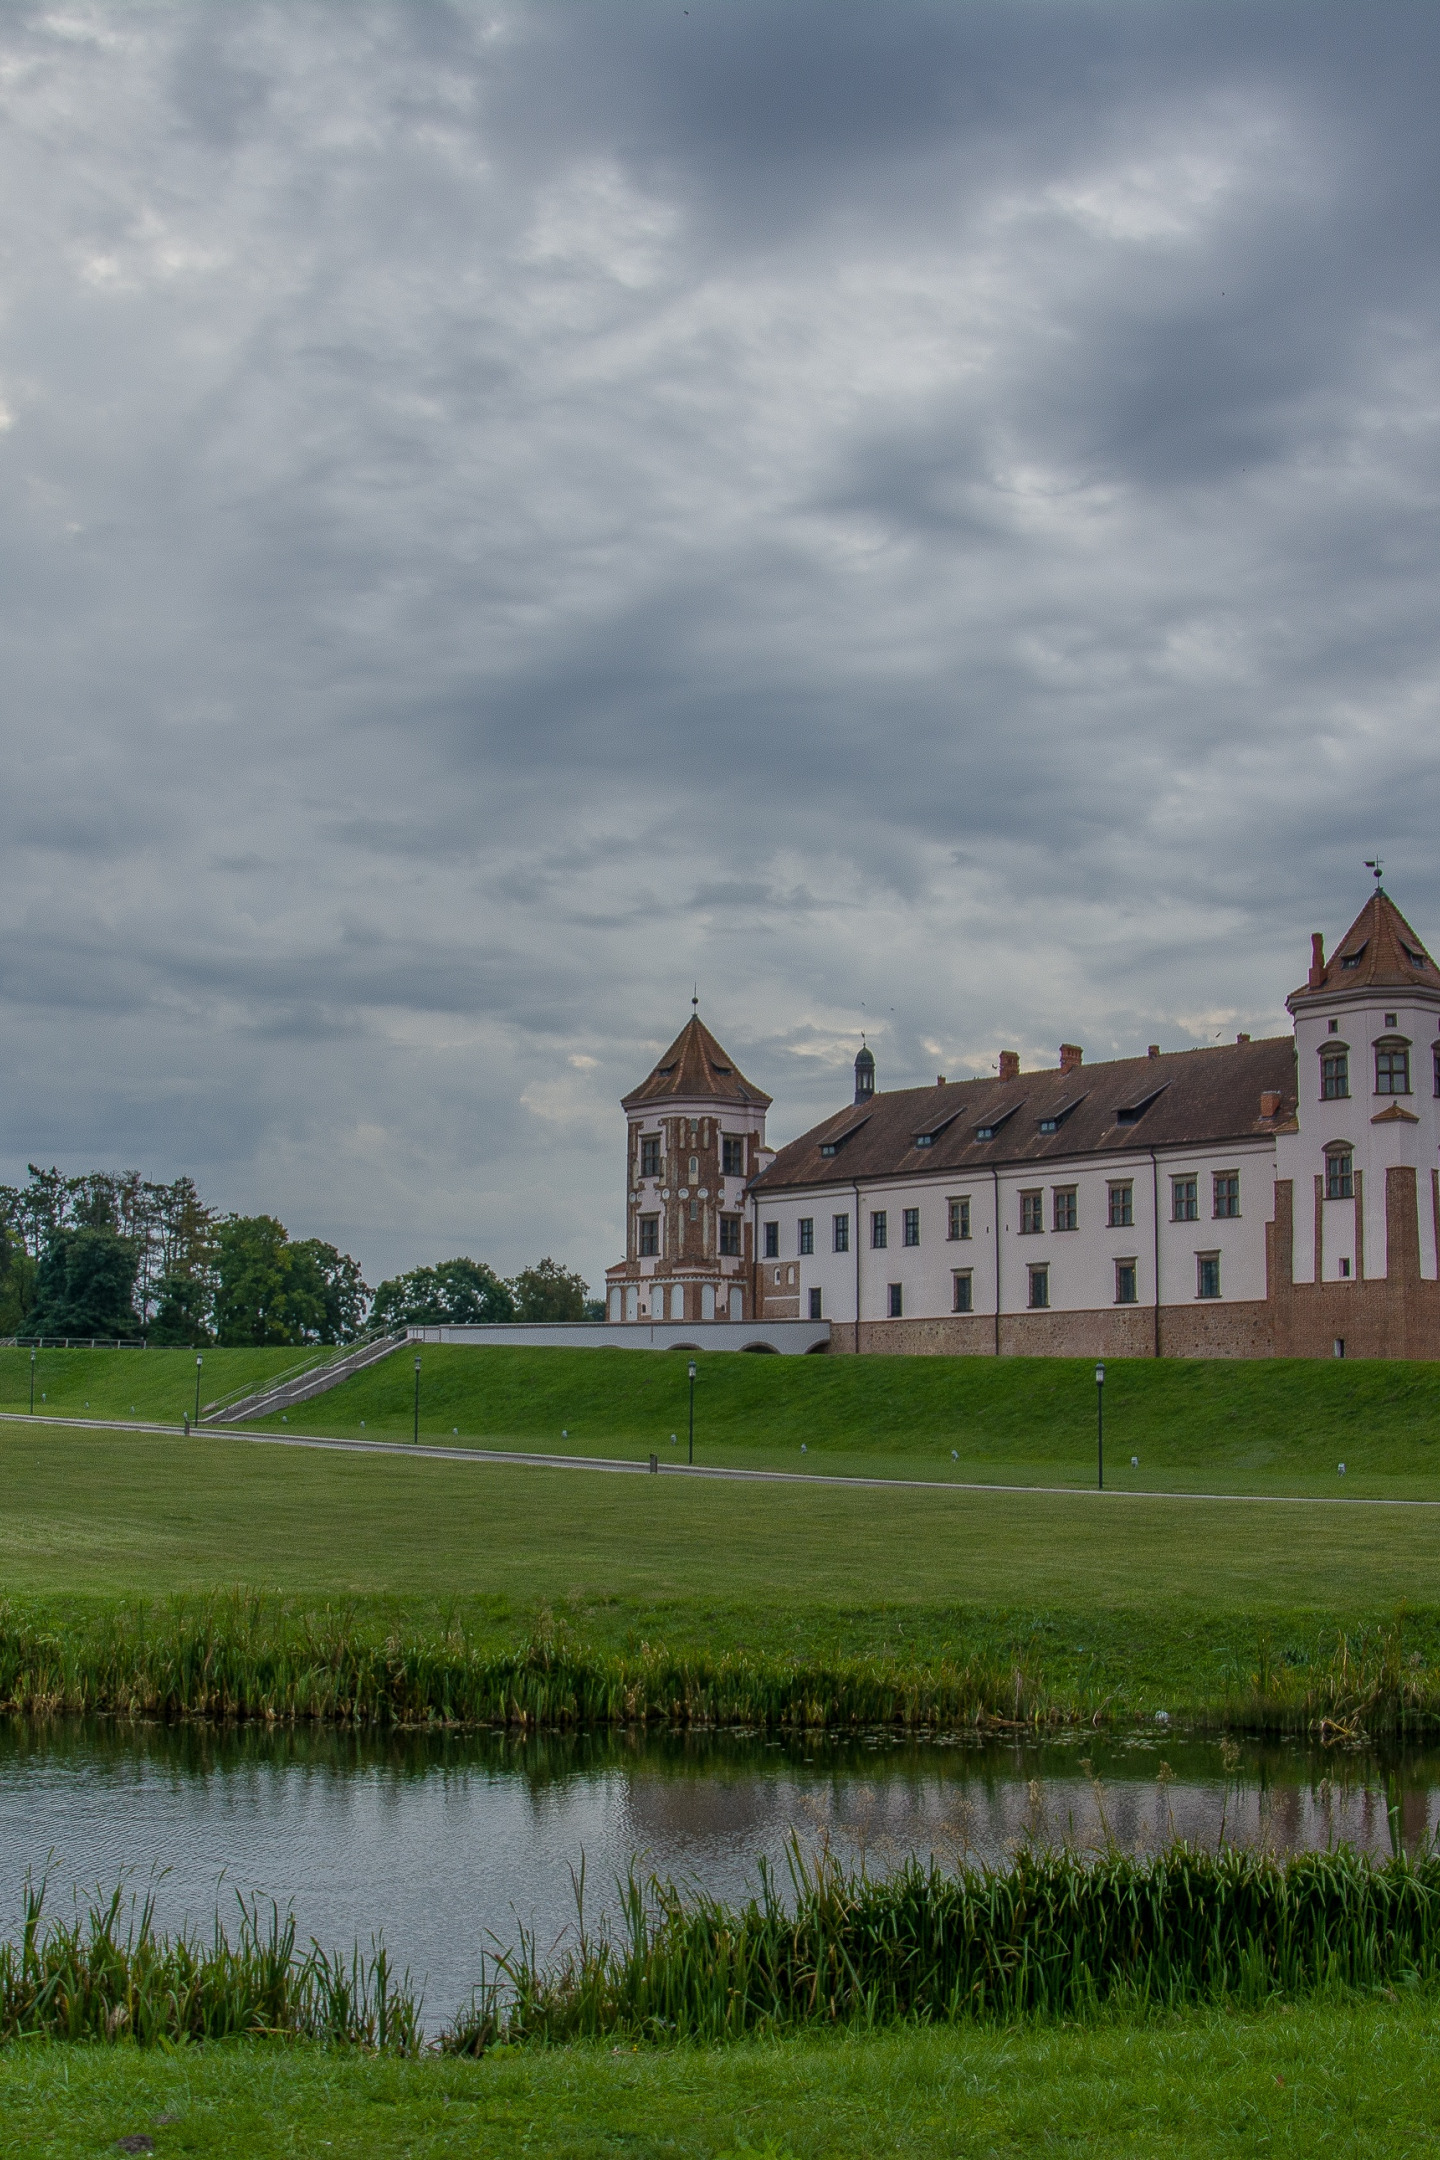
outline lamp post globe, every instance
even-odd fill
[[[1103,1362],[1097,1362],[1095,1369],[1095,1377],[1097,1389],[1097,1488],[1103,1491],[1103,1390],[1105,1378],[1105,1370]]]

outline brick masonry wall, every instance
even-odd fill
[[[1421,1278],[1417,1178],[1412,1166],[1390,1166],[1386,1171],[1387,1277],[1300,1283],[1293,1282],[1294,1182],[1277,1180],[1275,1218],[1267,1232],[1267,1274],[1274,1317],[1275,1355],[1295,1357],[1331,1357],[1335,1340],[1343,1340],[1347,1357],[1440,1359],[1440,1283]],[[1440,1190],[1432,1173],[1427,1201],[1440,1221]]]
[[[1133,1358],[1154,1356],[1154,1308],[1137,1306],[1003,1315],[1000,1327],[1000,1354],[1018,1356]],[[1271,1355],[1270,1307],[1258,1301],[1161,1308],[1161,1354],[1179,1357],[1258,1357]],[[861,1322],[861,1353],[888,1354],[995,1355],[994,1316],[972,1315],[925,1319]],[[831,1351],[844,1354],[855,1351],[853,1322],[832,1322]]]

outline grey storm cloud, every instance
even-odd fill
[[[466,1249],[511,1268],[549,1249],[596,1280],[621,1238],[619,1098],[683,1021],[690,995],[775,1104],[780,1138],[835,1104],[863,1026],[889,1083],[987,1067],[1002,1043],[1046,1059],[1063,1036],[1098,1054],[1279,1026],[1313,927],[1344,928],[1377,846],[1417,928],[1440,921],[1431,832],[1437,770],[1440,297],[1436,242],[1440,17],[1432,7],[1006,5],[206,6],[0,6],[0,675],[7,785],[0,793],[0,1175],[38,1159],[193,1173],[212,1197],[348,1243],[372,1275]]]

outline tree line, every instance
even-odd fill
[[[31,1165],[24,1186],[0,1186],[0,1336],[231,1346],[345,1343],[372,1329],[499,1320],[579,1319],[604,1308],[588,1305],[586,1282],[547,1258],[508,1281],[484,1263],[461,1257],[390,1279],[371,1292],[355,1259],[321,1239],[293,1239],[275,1216],[222,1214],[204,1202],[189,1177],[158,1185],[131,1173],[94,1172],[72,1177]]]

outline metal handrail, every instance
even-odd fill
[[[253,1396],[259,1398],[277,1391],[293,1381],[353,1355],[376,1342],[388,1338],[389,1330],[378,1330],[360,1337],[348,1344],[317,1346],[319,1353],[285,1369],[257,1385],[253,1383],[238,1387],[202,1406],[202,1421],[212,1414]]]

